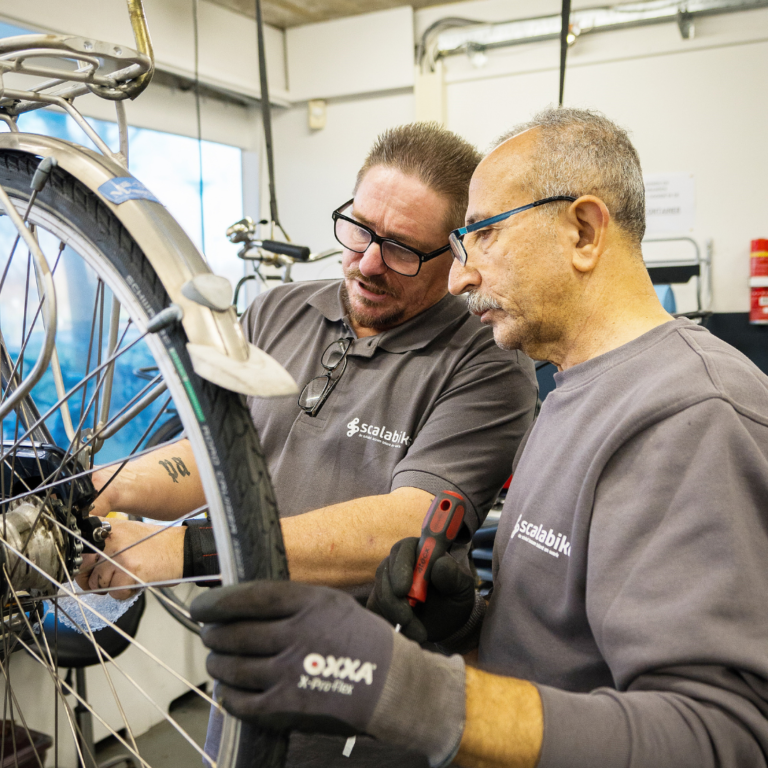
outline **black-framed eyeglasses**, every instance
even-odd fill
[[[576,198],[564,195],[546,198],[474,223],[470,225],[453,230],[449,236],[449,243],[453,256],[463,267],[467,262],[467,252],[463,242],[465,235],[475,232],[504,220],[515,214],[552,202],[565,201],[574,202]]]
[[[346,248],[356,253],[364,253],[371,244],[375,243],[379,245],[382,260],[387,267],[396,273],[406,276],[416,276],[419,272],[422,264],[450,250],[448,245],[428,253],[423,252],[405,245],[394,239],[381,237],[368,227],[342,214],[341,211],[350,206],[354,201],[354,197],[335,210],[332,215],[334,222],[334,234],[338,242]]]
[[[313,418],[319,411],[330,395],[346,369],[348,351],[354,339],[345,337],[332,342],[324,351],[321,357],[321,364],[326,371],[323,375],[311,379],[305,386],[301,392],[297,403],[303,411]]]

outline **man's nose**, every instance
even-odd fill
[[[372,241],[363,254],[359,262],[359,269],[362,274],[366,276],[371,276],[384,274],[388,269],[382,258],[381,251],[381,246]]]
[[[458,295],[479,286],[480,282],[479,272],[462,264],[454,258],[449,275],[449,290],[451,294]]]

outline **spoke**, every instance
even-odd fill
[[[105,290],[103,281],[99,277],[98,285],[101,289],[99,301],[99,318],[98,329],[97,352],[97,367],[101,367],[102,357],[103,334],[104,314],[104,298]],[[100,406],[102,401],[97,397],[96,404],[93,415],[93,432],[95,432],[98,426]],[[98,377],[96,391],[103,395],[101,389],[105,382],[101,372]],[[93,467],[93,449],[90,452],[90,466]],[[109,371],[105,370],[104,375]]]
[[[138,748],[130,725],[104,660],[103,656],[106,652],[102,649],[96,640],[86,614],[82,607],[82,603],[79,602],[80,611],[87,630],[87,636],[93,645],[117,707],[119,711],[129,737],[135,751],[138,755]],[[71,589],[75,591],[74,585],[60,551],[57,548],[57,554]]]
[[[119,665],[115,658],[110,655],[107,651],[99,647],[99,652],[103,654],[106,658],[136,689],[140,693],[153,705],[166,721],[205,759],[210,760],[204,751],[184,729],[167,713],[154,700],[131,675]],[[62,613],[66,615],[79,631],[84,632],[84,630],[72,616],[63,609],[61,609]],[[191,690],[198,691],[197,687],[187,682]],[[215,763],[212,762],[213,768],[215,768]],[[88,610],[92,610],[89,606]]]
[[[127,457],[121,460],[119,466],[108,480],[96,494],[94,501],[99,498],[106,489],[130,460],[144,454],[152,452],[157,446],[155,446],[140,453],[138,449],[154,428],[161,415],[165,412],[172,400],[170,395],[137,442],[134,448]]]
[[[109,337],[107,355],[108,357],[113,354],[117,344],[121,306],[117,298],[113,292],[110,318]],[[109,421],[109,415],[115,366],[113,365],[107,368],[105,372],[106,383],[103,392],[99,422],[100,427]],[[94,453],[98,451],[94,446]]]
[[[89,611],[106,621],[93,607],[86,604],[76,595],[75,598],[85,623],[85,628],[70,614],[62,608],[58,608],[83,635],[89,638],[96,651],[124,721],[133,745],[133,750],[98,714],[95,710],[58,676],[54,676],[54,685],[65,685],[81,704],[98,717],[112,735],[116,736],[141,762],[148,766],[138,753],[138,748],[106,667],[105,658],[154,706],[163,717],[202,757],[206,758],[205,752],[184,729],[157,704],[154,700],[119,664],[108,652],[101,647],[95,639],[85,611]],[[19,643],[51,673],[54,664],[45,662],[45,657],[32,627],[15,590],[9,582],[15,601],[39,652],[39,656],[18,636]],[[111,622],[107,622],[110,627],[122,634],[137,647],[142,647]],[[204,698],[208,698],[198,688],[185,680],[185,684]],[[174,673],[168,666],[159,662],[168,671]],[[41,630],[44,641],[48,647],[45,633]],[[215,768],[215,762],[211,761],[213,768]],[[61,589],[65,589],[64,585],[60,584]],[[48,656],[51,660],[50,650]]]
[[[38,493],[51,488],[55,488],[76,479],[91,475],[100,470],[120,466],[131,460],[150,454],[159,447],[166,445],[171,445],[179,440],[173,440],[158,446],[152,446],[141,451],[135,453],[127,459],[124,457],[102,465],[97,468],[83,470],[64,479],[49,483],[40,485],[35,488],[35,492]],[[2,504],[7,505],[14,501],[25,498],[30,494],[24,493],[4,500]],[[2,469],[2,462],[0,462],[0,469]]]
[[[50,407],[20,438],[15,438],[14,442],[8,450],[0,456],[1,459],[10,454],[11,451],[15,451],[23,440],[30,436],[33,430],[48,419],[59,407],[59,402]],[[105,367],[122,355],[126,353],[148,335],[149,331],[145,331],[135,339],[109,359],[102,364],[101,368]],[[66,394],[64,399],[68,399],[83,387],[87,385],[88,381],[96,375],[101,369],[97,368],[85,377],[71,389]],[[123,338],[128,331],[128,327],[126,327]]]
[[[87,379],[90,370],[95,330],[96,318],[101,290],[103,283],[99,280],[97,285],[92,318],[85,371]],[[86,404],[88,386],[85,386],[82,391],[81,414],[80,422],[75,432],[75,440],[71,442],[80,443],[82,425],[87,415]],[[100,374],[100,366],[97,365],[95,371],[98,377]]]
[[[32,336],[36,324],[41,314],[46,298],[42,298],[38,303],[37,308],[28,332],[23,337],[23,341],[16,362],[13,366],[8,376],[9,384],[16,381],[17,369],[21,363],[27,346]],[[63,246],[59,252],[50,274],[54,275],[60,259],[63,250]],[[6,395],[0,399],[3,403],[10,393],[6,391]],[[5,347],[3,342],[4,351],[10,360],[10,355]],[[19,384],[21,380],[21,376],[19,374]],[[40,293],[39,286],[38,287],[38,293]]]
[[[77,592],[78,597],[91,594],[100,595],[111,592],[118,591],[146,589],[156,596],[155,588],[164,587],[173,587],[184,583],[195,584],[202,582],[214,582],[222,580],[220,575],[208,575],[204,576],[182,577],[181,578],[147,582],[138,580],[132,585],[105,587]],[[189,611],[168,598],[161,593],[161,600],[183,613],[186,618],[191,618]],[[30,598],[31,601],[43,601],[48,600],[52,601],[68,597],[69,594]],[[128,572],[132,577],[137,578],[132,573]]]
[[[79,704],[89,711],[107,730],[116,739],[146,768],[152,768],[141,756],[140,754],[136,753],[120,734],[110,726],[98,712],[84,699],[78,694],[74,688],[63,679],[59,678],[61,686],[67,689],[67,694],[73,696]],[[23,639],[19,638],[19,643],[30,655],[34,659],[44,667],[47,668],[45,660],[37,654],[31,646],[26,643]],[[77,737],[75,742],[82,764],[86,764],[79,746]],[[97,764],[94,758],[93,765]],[[74,727],[79,732],[75,723]]]
[[[6,266],[3,273],[2,278],[0,278],[0,292],[2,291],[10,266],[21,237],[21,233],[18,233],[15,238],[14,243],[11,249]],[[29,199],[28,205],[22,221],[26,222],[28,218],[37,196],[37,192],[33,191]]]
[[[197,688],[180,674],[169,666],[143,645],[129,635],[116,624],[110,621],[93,606],[87,606],[87,610],[91,612],[102,621],[144,653],[183,684],[196,691],[198,695],[221,712],[221,706],[205,693]],[[2,540],[1,543],[9,550],[60,589],[67,596],[80,601],[78,594],[72,591],[48,575],[45,571],[15,548],[6,540]],[[113,563],[118,567],[125,571],[119,563]],[[148,586],[139,580],[139,586]],[[136,577],[128,572],[131,576]]]
[[[19,599],[18,595],[10,581],[6,570],[4,567],[7,582],[20,613],[23,618],[31,637],[35,642],[42,656],[42,651],[33,628]],[[6,684],[9,686],[11,695],[16,703],[16,707],[20,714],[31,745],[34,743],[24,721],[23,713],[17,701],[10,681],[6,674]],[[52,674],[54,685],[57,685],[56,677],[52,670],[52,666],[45,664],[49,674]],[[37,754],[37,750],[34,749],[40,768],[44,768],[42,762]]]
[[[146,588],[161,601],[166,603],[173,602],[154,587],[160,586],[165,587],[185,583],[195,583],[205,581],[220,581],[220,575],[197,576],[151,582],[143,581],[117,561],[112,556],[106,555],[98,549],[90,542],[61,523],[53,516],[46,514],[46,518],[58,527],[66,534],[78,540],[86,547],[90,548],[94,554],[113,565],[127,575],[136,580],[135,585],[118,587],[108,587],[95,590],[84,591],[77,594],[100,594],[110,591],[115,591],[134,588],[135,589]],[[58,599],[57,596],[44,596],[37,598],[30,598],[30,600],[49,600]],[[184,609],[186,616],[191,619],[189,612]],[[49,576],[45,577],[55,583]],[[39,570],[37,566],[32,566]]]
[[[115,559],[120,555],[136,546],[143,543],[183,521],[198,516],[208,509],[207,504],[196,509],[162,525],[158,526],[157,530],[117,551],[110,556]],[[81,570],[78,575],[86,575],[92,571],[96,566],[95,565],[91,568],[86,570]]]

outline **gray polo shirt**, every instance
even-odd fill
[[[302,387],[311,379],[324,373],[320,360],[325,347],[341,337],[353,338],[346,370],[317,416],[311,418],[299,408],[296,397],[249,400],[249,407],[266,455],[281,516],[291,516],[355,498],[386,493],[400,487],[415,487],[434,493],[444,489],[461,491],[471,503],[466,524],[475,531],[511,471],[511,457],[530,423],[537,395],[533,363],[521,353],[501,351],[494,343],[491,330],[468,312],[463,299],[448,295],[432,307],[399,326],[372,337],[357,339],[349,326],[340,297],[341,280],[296,283],[275,288],[257,297],[242,319],[247,338],[281,363]]]
[[[538,768],[758,767],[768,761],[768,378],[740,353],[691,322],[679,319],[656,328],[628,344],[555,376],[557,388],[547,397],[524,448],[505,505],[494,551],[495,588],[480,638],[480,663],[488,670],[537,682],[544,705],[544,744]]]

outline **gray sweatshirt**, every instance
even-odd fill
[[[519,461],[505,506],[494,552],[495,588],[480,640],[480,663],[486,670],[535,681],[544,706],[544,743],[538,768],[703,768],[711,766],[751,768],[768,764],[768,378],[736,350],[688,321],[679,320],[661,326],[626,345],[555,376],[557,389],[548,396]]]

